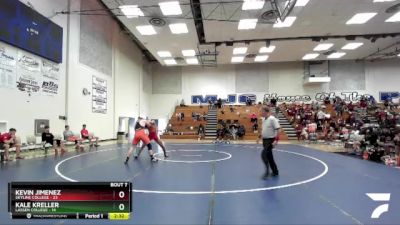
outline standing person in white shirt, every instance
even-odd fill
[[[274,146],[278,144],[279,138],[279,133],[280,125],[278,119],[271,115],[270,109],[267,107],[262,107],[262,115],[264,119],[262,123],[262,130],[257,143],[259,142],[262,137],[263,145],[263,150],[261,156],[264,163],[266,167],[266,171],[264,175],[263,174],[263,179],[267,179],[269,175],[269,167],[272,171],[272,176],[278,176],[279,172],[273,156],[272,150]]]

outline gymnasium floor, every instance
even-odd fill
[[[132,220],[117,222],[119,224],[400,224],[400,170],[374,163],[331,153],[323,152],[296,145],[279,145],[274,153],[280,170],[280,176],[264,180],[260,179],[265,169],[260,159],[261,145],[244,145],[186,144],[166,144],[171,156],[168,160],[151,163],[147,154],[143,154],[139,160],[131,160],[127,166],[123,164],[128,145],[115,145],[100,146],[97,150],[88,151],[80,154],[71,151],[66,155],[57,157],[51,156],[2,164],[0,172],[0,209],[0,224],[107,224],[111,221],[87,220],[10,221],[7,209],[7,182],[15,181],[132,181],[134,188]],[[365,193],[391,193],[388,212],[382,214],[379,219],[371,219],[371,214],[375,208],[387,202],[374,202]]]

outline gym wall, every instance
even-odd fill
[[[34,119],[49,119],[52,133],[57,134],[62,134],[65,123],[69,124],[74,132],[79,132],[83,123],[88,124],[88,129],[96,135],[103,139],[115,138],[118,127],[118,116],[125,116],[136,117],[140,114],[148,114],[150,106],[148,101],[139,102],[141,95],[148,99],[151,92],[146,87],[146,95],[142,84],[143,80],[149,80],[148,71],[144,72],[142,53],[132,41],[119,28],[116,23],[112,20],[106,24],[100,24],[108,32],[107,37],[103,37],[103,40],[108,40],[111,33],[111,44],[102,49],[89,46],[101,43],[88,43],[88,32],[97,32],[94,37],[102,39],[103,32],[97,31],[97,27],[91,31],[85,30],[85,39],[81,34],[81,21],[87,19],[76,15],[70,15],[69,40],[67,39],[68,29],[68,15],[54,15],[54,12],[68,10],[68,1],[62,0],[29,0],[37,11],[62,27],[64,31],[63,44],[63,61],[60,65],[59,92],[56,96],[38,95],[33,95],[29,97],[27,93],[21,92],[16,89],[9,89],[0,87],[3,107],[0,111],[0,121],[7,121],[9,127],[16,127],[24,143],[26,135],[33,135],[34,127]],[[85,87],[92,93],[92,79],[93,75],[107,81],[107,110],[105,114],[92,112],[92,95],[83,95],[82,91]],[[111,52],[111,56],[106,54],[110,64],[100,68],[96,57],[105,52]],[[80,10],[80,0],[71,0],[71,10]],[[91,20],[88,22],[94,26],[100,26],[96,21]],[[59,120],[58,116],[67,116],[68,121]],[[91,58],[86,60],[81,54],[89,54]],[[84,0],[95,4],[98,0]],[[88,29],[86,24],[82,29]],[[23,0],[25,4],[28,0]]]
[[[355,91],[361,94],[370,94],[379,100],[379,92],[384,91],[400,91],[396,84],[400,82],[400,77],[398,73],[400,70],[400,60],[395,59],[385,61],[360,63],[352,61],[334,61],[331,68],[332,80],[331,84],[324,84],[304,85],[304,66],[302,62],[271,63],[263,64],[241,65],[220,65],[216,68],[203,68],[199,66],[182,67],[181,80],[182,91],[181,94],[175,94],[180,91],[175,91],[166,95],[161,95],[153,92],[151,112],[152,117],[157,118],[165,118],[169,117],[175,105],[178,105],[181,99],[185,100],[186,104],[191,104],[191,95],[198,95],[217,94],[218,96],[225,97],[229,94],[255,94],[258,101],[262,101],[264,94],[277,94],[283,96],[308,95],[314,98],[317,93],[325,92],[328,93],[332,91],[337,93]],[[170,82],[175,82],[179,83],[179,76],[170,77],[164,74],[163,80],[171,79]],[[158,82],[159,76],[153,75],[153,85]],[[254,84],[254,91],[252,91],[251,84]],[[165,67],[169,70],[174,67]]]

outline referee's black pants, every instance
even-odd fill
[[[276,138],[271,138],[267,139],[263,139],[263,148],[264,148],[261,155],[263,161],[266,167],[266,174],[270,173],[269,172],[269,167],[270,167],[274,175],[278,175],[279,173],[276,163],[275,163],[272,151],[273,147],[273,143],[275,139]]]

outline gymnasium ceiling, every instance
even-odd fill
[[[190,57],[183,57],[181,50],[194,49],[199,56],[203,50],[214,51],[214,43],[217,43],[217,64],[230,64],[233,56],[245,56],[243,63],[255,63],[254,56],[259,55],[263,56],[268,55],[267,62],[303,61],[305,54],[316,53],[320,55],[313,60],[327,60],[328,51],[334,51],[346,53],[340,60],[374,59],[371,54],[384,50],[382,56],[387,57],[399,57],[400,49],[400,35],[374,39],[370,34],[391,34],[400,33],[400,22],[384,22],[397,12],[386,13],[389,7],[400,4],[400,0],[309,0],[305,6],[295,6],[289,16],[296,18],[292,26],[284,28],[277,28],[261,18],[262,14],[271,9],[271,4],[266,0],[262,9],[252,10],[242,10],[243,0],[200,0],[205,43],[199,47],[199,40],[189,0],[179,0],[182,15],[164,16],[157,3],[175,0],[101,0],[135,37],[143,48],[149,51],[152,56],[164,66],[165,60],[176,58],[177,65],[187,65],[185,59]],[[143,35],[138,32],[136,26],[149,25],[150,18],[161,18],[167,23],[160,27],[154,26],[156,35]],[[127,18],[118,7],[124,5],[138,5],[144,15],[137,18]],[[365,24],[346,25],[347,21],[357,13],[378,13]],[[243,30],[238,30],[238,21],[242,19],[258,19],[255,29]],[[189,33],[179,34],[172,34],[168,25],[175,23],[186,23]],[[353,42],[364,43],[361,47],[354,50],[341,50],[344,45]],[[313,51],[319,43],[330,43],[334,46],[324,51]],[[260,48],[268,45],[277,47],[270,53],[259,53]],[[239,55],[232,55],[235,47],[247,47],[247,52]],[[158,51],[169,51],[172,56],[163,58],[158,55]],[[353,35],[363,35],[353,40],[346,40],[345,36]],[[318,37],[340,36],[344,38],[331,38],[324,40]],[[318,38],[313,40],[301,37],[316,37]]]

